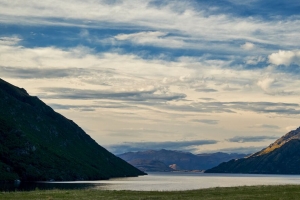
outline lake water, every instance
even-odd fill
[[[277,185],[296,184],[300,184],[300,175],[264,175],[242,174],[214,174],[192,173],[170,172],[168,173],[150,173],[146,176],[135,177],[131,178],[116,178],[108,180],[94,181],[57,182],[49,182],[27,183],[22,183],[16,188],[12,185],[3,185],[1,190],[35,190],[36,188],[43,189],[87,189],[112,190],[125,190],[148,191],[167,191],[190,190],[207,188],[218,187],[248,186],[257,185]]]

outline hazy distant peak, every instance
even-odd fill
[[[189,152],[185,152],[172,150],[160,149],[162,150],[150,150],[135,152],[130,152],[118,155],[121,158],[138,168],[145,171],[159,171],[186,170],[203,170],[208,169],[214,166],[216,166],[222,162],[247,156],[244,154],[229,154],[220,152],[216,153],[204,154],[200,154],[196,155]],[[160,164],[164,163],[165,165]]]

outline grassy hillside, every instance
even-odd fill
[[[119,158],[115,156],[99,145],[77,125],[72,121],[55,112],[36,97],[29,96],[24,89],[18,88],[0,79],[0,180],[12,180],[16,179],[27,180],[86,180],[105,179],[113,177],[135,176],[145,174]]]

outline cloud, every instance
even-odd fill
[[[186,40],[197,41],[198,45],[202,44],[206,41],[214,42],[218,43],[225,42],[227,47],[232,47],[232,41],[248,41],[245,47],[248,48],[254,43],[259,42],[263,44],[271,44],[275,45],[286,44],[297,46],[294,42],[298,36],[290,32],[299,32],[299,21],[292,18],[286,21],[278,20],[265,21],[259,16],[250,17],[242,15],[233,16],[232,13],[239,13],[242,6],[237,9],[230,3],[215,4],[214,9],[207,4],[195,1],[183,2],[178,0],[161,3],[151,0],[139,1],[135,0],[129,1],[116,1],[113,3],[107,3],[107,1],[95,1],[91,0],[83,1],[76,0],[63,2],[56,0],[46,0],[38,2],[32,0],[15,3],[9,1],[1,0],[0,5],[1,21],[3,23],[51,26],[76,26],[81,28],[112,29],[116,27],[126,30],[130,29],[135,30],[140,29],[142,33],[147,34],[152,32],[156,34],[161,33],[174,33],[185,37],[185,39],[180,38],[176,39],[168,38],[176,42],[181,43]],[[131,35],[130,40],[134,38],[143,43],[148,38],[138,35]],[[231,7],[230,13],[223,12],[224,7]],[[156,41],[159,37],[157,35],[151,38]],[[235,46],[237,52],[241,46]],[[193,42],[188,43],[193,46]],[[275,32],[279,34],[270,34]],[[150,44],[148,40],[146,44]],[[250,10],[258,9],[259,7]]]
[[[54,108],[71,117],[93,130],[100,143],[123,142],[126,136],[105,135],[108,129],[122,134],[123,128],[131,127],[136,128],[153,126],[155,131],[162,129],[162,134],[157,140],[166,140],[166,135],[172,135],[172,139],[182,139],[182,135],[206,139],[206,134],[213,133],[222,138],[235,136],[231,124],[239,120],[238,129],[249,136],[249,124],[263,123],[251,130],[257,135],[262,130],[275,131],[277,127],[267,124],[275,124],[281,127],[286,127],[294,124],[300,113],[299,105],[300,81],[299,55],[298,42],[300,29],[299,12],[299,2],[276,2],[272,0],[244,2],[235,0],[213,1],[180,1],[134,0],[130,1],[116,0],[72,0],[14,1],[0,0],[1,25],[0,44],[0,76],[12,83],[26,88],[30,94],[37,95]],[[142,136],[137,133],[131,135],[130,141],[151,140],[151,132],[146,133]],[[115,120],[120,121],[116,127]],[[93,111],[86,114],[82,111]]]
[[[173,33],[171,37],[168,33],[159,31],[142,31],[144,32],[140,32],[128,34],[119,34],[115,36],[114,37],[115,40],[130,43],[137,45],[145,45],[158,47],[169,48],[176,48],[183,49],[181,48],[200,49],[204,46],[196,45],[185,36],[181,36],[181,35],[174,36],[174,34]]]
[[[185,105],[164,105],[164,108],[174,110],[185,112],[212,113],[236,113],[239,111],[248,111],[258,113],[268,114],[287,115],[299,115],[300,113],[299,104],[295,103],[285,103],[263,102],[221,102],[212,101],[208,102],[204,102],[192,103]]]
[[[145,91],[147,90],[135,91],[114,91],[108,90],[104,91],[96,90],[89,90],[85,89],[85,90],[70,88],[41,88],[43,91],[49,93],[46,95],[41,95],[41,98],[48,99],[80,99],[84,100],[93,99],[97,100],[98,99],[112,99],[116,100],[135,101],[169,101],[183,99],[187,96],[184,94],[174,94],[160,93],[160,91],[156,89]]]
[[[236,113],[231,108],[224,105],[220,102],[206,102],[204,103],[193,103],[182,105],[169,105],[171,104],[166,105],[162,105],[162,108],[169,110],[184,112],[201,113]]]
[[[287,51],[279,50],[279,52],[277,53],[273,53],[268,57],[271,64],[278,65],[283,65],[288,66],[292,64],[292,63],[296,64],[300,64],[300,51]]]
[[[95,111],[95,109],[93,107],[93,106],[76,105],[71,105],[55,104],[48,104],[50,107],[56,110],[68,110],[72,109],[83,110]]]
[[[147,31],[149,32],[141,32],[129,34],[120,34],[115,36],[114,38],[118,40],[132,40],[138,42],[136,43],[141,43],[143,44],[153,42],[153,39],[157,39],[159,38],[167,35],[167,33],[165,33],[157,31],[151,31],[153,32]]]
[[[265,113],[284,114],[291,115],[296,114],[296,115],[300,114],[299,104],[287,103],[283,103],[265,102],[230,102],[233,104],[230,105],[231,109],[234,109],[235,108],[239,110],[251,111],[259,113]]]
[[[278,67],[280,68],[278,72],[274,71],[273,73],[269,73],[262,76],[257,80],[257,86],[262,89],[265,93],[266,94],[274,96],[296,96],[300,94],[299,92],[300,92],[294,84],[300,80],[296,77],[298,77],[297,70],[291,70],[289,73],[288,69],[284,74],[284,70],[282,67]]]
[[[248,111],[259,113],[285,115],[300,115],[299,104],[281,103],[265,102],[244,102],[220,101],[198,102],[194,99],[205,98],[197,93],[196,89],[206,93],[206,98],[212,99],[212,94],[222,94],[218,91],[226,92],[227,98],[235,93],[231,88],[235,88],[246,97],[251,97],[249,90],[252,94],[260,95],[260,91],[255,90],[254,86],[262,88],[268,94],[291,95],[300,93],[298,85],[299,81],[296,77],[291,82],[291,75],[281,73],[277,74],[265,75],[263,70],[245,70],[230,68],[227,63],[207,60],[205,56],[200,58],[181,57],[174,61],[168,61],[156,58],[146,59],[130,54],[106,53],[95,53],[92,49],[85,47],[79,47],[63,49],[51,47],[38,48],[29,48],[13,45],[2,45],[0,49],[0,66],[2,78],[9,77],[23,79],[35,79],[44,84],[40,86],[43,93],[35,91],[35,95],[45,99],[107,99],[122,100],[131,103],[151,101],[151,106],[164,111],[210,113],[235,113],[241,111]],[[48,84],[42,79],[57,79],[51,83],[57,88],[46,88]],[[162,102],[175,101],[182,101],[175,104],[162,104]],[[70,84],[69,88],[58,88],[66,84]],[[228,90],[225,89],[228,85],[232,86]],[[192,102],[182,102],[188,99]],[[253,85],[258,78],[257,85]],[[282,98],[277,101],[284,101]]]
[[[219,122],[219,120],[215,120],[205,119],[196,119],[191,121],[196,122],[197,122],[205,124],[214,125],[218,124]]]
[[[255,45],[253,43],[247,42],[245,44],[241,45],[241,48],[245,50],[251,50],[255,48]]]
[[[158,31],[143,31],[141,32],[132,33],[128,34],[124,34],[124,33],[116,35],[111,38],[104,39],[99,41],[103,43],[109,43],[121,45],[125,43],[126,44],[130,44],[142,46],[145,48],[145,46],[149,46],[159,48],[180,49],[199,50],[213,52],[217,52],[221,51],[226,48],[228,52],[239,54],[241,52],[237,50],[225,42],[221,43],[220,42],[210,41],[210,47],[207,46],[207,41],[199,38],[188,37],[187,35],[175,32],[170,33],[166,32]]]
[[[257,152],[265,148],[265,146],[256,147],[252,146],[248,146],[250,147],[237,147],[229,148],[217,149],[213,151],[207,152],[208,153],[216,152],[233,153],[248,154],[252,154]]]
[[[86,105],[79,105],[61,104],[57,104],[53,103],[47,104],[51,107],[56,110],[72,110],[72,109],[80,111],[95,111],[98,109],[108,108],[111,109],[122,109],[126,108],[133,109],[137,107],[133,105],[127,105],[123,103],[109,101],[109,102],[102,101],[100,102],[96,102],[90,103]]]
[[[106,146],[107,149],[115,154],[120,154],[122,153],[135,151],[154,150],[166,149],[171,150],[184,150],[190,148],[191,146],[195,146],[208,145],[219,143],[215,140],[196,140],[194,141],[178,141],[172,142],[174,141],[158,142],[137,142],[118,144],[114,145]]]
[[[233,88],[228,85],[227,85],[221,89],[223,89],[223,91],[237,91],[241,89],[239,88]]]
[[[213,92],[217,92],[219,91],[214,89],[208,88],[204,88],[202,89],[195,89],[195,91],[200,92],[205,92],[209,93]]]
[[[96,53],[92,48],[80,46],[71,48],[42,47],[28,48],[21,46],[9,45],[0,46],[0,58],[3,62],[0,63],[3,77],[9,77],[29,79],[54,78],[76,78],[83,82],[95,85],[106,85],[123,87],[130,84],[134,87],[142,85],[152,85],[155,87],[161,87],[170,88],[176,86],[180,87],[191,88],[200,93],[217,93],[220,91],[232,92],[236,90],[243,92],[253,88],[253,84],[257,81],[257,85],[264,90],[267,94],[286,95],[296,94],[300,93],[300,89],[295,87],[300,81],[294,78],[294,82],[290,82],[291,75],[281,73],[279,74],[267,72],[271,74],[266,75],[263,70],[251,70],[236,69],[230,65],[231,61],[209,60],[205,56],[197,58],[193,57],[181,57],[172,61],[159,57],[154,57],[146,59],[133,54],[123,54],[114,52],[108,53]]]
[[[62,68],[58,69],[46,68],[22,68],[8,67],[4,67],[0,66],[1,74],[3,76],[7,77],[11,77],[23,79],[45,78],[51,79],[52,78],[57,78],[72,77],[85,75],[92,74],[92,70],[89,70],[81,68]]]
[[[84,29],[82,29],[79,34],[80,37],[85,38],[89,37],[90,35],[88,30]]]
[[[15,45],[19,43],[21,40],[22,42],[22,39],[16,36],[11,36],[13,37],[0,37],[0,45]]]
[[[298,127],[299,129],[299,125],[297,126],[288,126],[284,128],[288,131],[292,131],[297,129]]]
[[[264,78],[258,81],[257,84],[262,90],[268,93],[270,92],[270,88],[275,81],[273,78],[267,77],[265,78]]]
[[[248,58],[247,56],[245,63],[248,65],[256,65],[260,63],[265,63],[266,59],[266,57],[260,56],[249,56]]]
[[[215,101],[215,99],[213,98],[200,98],[201,100],[208,101]]]
[[[246,143],[249,142],[260,142],[268,140],[273,140],[278,139],[278,137],[272,136],[238,136],[228,139],[229,142]]]
[[[257,128],[270,129],[277,130],[275,129],[280,129],[280,127],[275,125],[265,124],[257,124],[253,126],[250,126],[250,128]]]

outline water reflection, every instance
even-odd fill
[[[296,184],[300,184],[300,175],[266,175],[244,174],[213,174],[191,173],[172,173],[151,173],[146,176],[137,177],[117,178],[108,180],[92,181],[59,182],[37,182],[33,183],[23,182],[17,187],[13,183],[7,184],[9,183],[0,184],[0,190],[4,191],[25,190],[34,190],[38,189],[42,190],[47,189],[47,190],[56,189],[87,189],[110,190],[125,190],[148,191],[165,191],[188,190],[217,187],[251,186],[252,185],[277,185]]]

